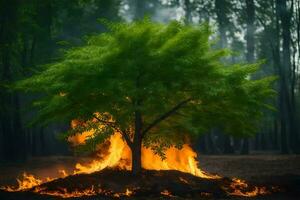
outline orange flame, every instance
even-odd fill
[[[254,189],[250,191],[246,191],[250,189],[248,189],[248,184],[243,180],[237,178],[233,178],[231,183],[229,187],[223,187],[224,190],[227,191],[227,194],[235,196],[253,197],[259,195],[265,195],[271,193],[265,188],[267,187],[262,187],[254,186]]]
[[[0,189],[2,189],[6,190],[10,192],[16,191],[20,191],[28,189],[39,185],[43,183],[43,181],[35,177],[31,174],[28,174],[24,172],[22,180],[18,179],[17,178],[18,186],[19,187],[15,187],[7,186]]]
[[[209,174],[203,171],[198,167],[198,163],[196,159],[197,154],[191,149],[191,147],[186,144],[180,150],[174,147],[170,147],[166,152],[166,159],[162,160],[160,156],[156,155],[152,150],[144,147],[142,147],[142,166],[144,169],[155,170],[176,170],[188,173],[204,178],[219,178],[219,176]],[[78,163],[76,166],[75,174],[82,173],[90,173],[101,170],[107,167],[116,167],[129,170],[131,169],[131,151],[127,144],[124,141],[120,133],[117,132],[109,138],[110,145],[106,155],[100,160],[93,160],[91,163],[83,165]],[[85,138],[90,136],[93,134],[90,132],[84,132],[84,133],[76,135],[69,139],[69,141],[75,141],[74,145],[75,144],[80,144],[79,141],[85,141]]]

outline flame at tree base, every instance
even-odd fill
[[[182,148],[178,149],[174,147],[167,149],[165,153],[166,158],[163,161],[160,156],[154,154],[152,150],[144,147],[142,147],[142,155],[141,160],[143,168],[149,170],[177,170],[183,172],[189,173],[199,177],[206,178],[221,178],[216,175],[212,175],[203,171],[198,167],[198,163],[196,160],[197,154],[193,151],[189,145],[184,144]],[[74,174],[88,173],[92,173],[96,171],[99,171],[107,167],[116,167],[122,169],[131,170],[131,151],[127,144],[124,141],[119,133],[113,134],[108,141],[110,144],[104,156],[101,150],[101,146],[99,153],[100,160],[93,160],[91,163],[82,165],[83,164],[76,164]],[[88,132],[77,135],[73,137],[75,138],[70,138],[70,140],[77,141],[81,141],[80,137],[86,137],[90,134]]]
[[[125,196],[130,196],[136,194],[133,188],[127,188],[122,192],[115,192],[96,187],[92,184],[89,188],[69,190],[65,188],[59,188],[58,190],[52,191],[47,190],[44,186],[48,182],[71,175],[86,174],[90,174],[108,168],[112,168],[122,170],[131,170],[131,150],[123,140],[119,133],[114,133],[103,146],[100,145],[98,149],[98,158],[89,163],[83,164],[77,163],[72,174],[68,174],[63,170],[59,170],[61,176],[53,178],[49,178],[43,179],[37,178],[32,175],[24,173],[22,180],[17,179],[18,183],[17,187],[8,186],[0,188],[10,192],[31,190],[32,192],[65,198],[85,196],[102,195],[118,197]],[[176,149],[175,147],[171,147],[165,152],[166,158],[163,160],[151,150],[143,147],[142,150],[142,165],[145,170],[175,170],[191,174],[198,177],[210,180],[221,179],[221,177],[217,175],[212,175],[203,171],[198,167],[198,163],[196,159],[197,155],[189,145],[185,144],[181,149]],[[250,197],[267,194],[269,193],[265,187],[254,187],[249,192],[249,187],[247,183],[239,179],[234,178],[229,185],[223,186],[222,189],[229,195],[245,196]],[[91,132],[85,132],[69,138],[69,141],[79,144],[92,134]],[[190,184],[189,181],[181,177],[178,177],[183,184]],[[160,194],[165,195],[172,196],[171,193],[165,192],[169,190],[163,190]]]

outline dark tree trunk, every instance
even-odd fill
[[[217,20],[220,36],[220,43],[221,48],[223,48],[227,47],[227,38],[226,33],[227,25],[226,27],[227,17],[225,11],[224,4],[225,4],[224,0],[215,0],[215,13],[216,11]]]
[[[208,153],[211,154],[219,154],[220,152],[220,151],[217,147],[215,143],[215,138],[214,140],[216,130],[214,129],[212,129],[210,133],[206,135],[206,141],[208,148]]]
[[[284,97],[282,90],[284,90],[283,86],[281,86],[280,89],[280,108],[281,114],[280,112],[281,127],[280,125],[281,138],[280,143],[281,141],[281,153],[283,154],[287,154],[288,152],[287,135],[287,128],[288,130],[287,123],[287,116],[286,110],[287,112],[286,103],[285,104],[286,99]]]
[[[222,137],[224,137],[223,140],[223,148],[224,146],[223,153],[226,154],[233,154],[234,152],[234,150],[231,144],[231,138],[229,136],[225,135]]]
[[[252,62],[254,61],[254,56],[255,46],[254,35],[255,29],[254,25],[255,17],[255,11],[254,0],[246,0],[247,23],[246,41],[247,49],[247,55],[246,53],[247,62],[251,63]],[[249,154],[249,143],[248,138],[244,138],[243,140],[241,152],[243,154]]]
[[[133,1],[133,5],[132,5],[134,9],[134,20],[142,19],[146,13],[145,12],[146,8],[146,4],[144,0],[131,0]]]
[[[272,131],[273,135],[272,133],[273,138],[272,143],[273,150],[277,150],[279,149],[278,140],[278,123],[277,119],[275,119],[273,125],[273,133]]]
[[[249,142],[248,138],[244,138],[242,142],[242,145],[241,154],[245,155],[249,154]]]
[[[246,5],[247,19],[246,42],[247,48],[247,52],[246,57],[248,62],[252,62],[254,61],[255,43],[254,35],[255,31],[255,25],[254,27],[255,17],[255,11],[254,0],[246,0]]]
[[[293,75],[294,71],[292,68],[291,61],[291,18],[292,10],[293,8],[289,9],[287,6],[287,1],[285,0],[279,0],[279,6],[280,6],[279,10],[282,29],[282,61],[284,72],[287,76],[286,84],[291,85],[290,90],[286,91],[288,93],[289,97],[286,99],[287,103],[287,110],[289,119],[289,141],[291,146],[292,152],[297,153],[298,142],[298,138],[297,131],[298,133],[298,128],[296,120],[296,114],[295,116],[296,109],[294,105],[294,85],[295,83],[292,78],[292,73]],[[286,89],[290,88],[287,85]]]
[[[37,139],[37,135],[36,128],[33,128],[31,131],[30,136],[31,134],[31,150],[32,152],[31,151],[32,156],[37,156],[38,152]]]
[[[261,146],[261,150],[265,151],[267,148],[267,143],[265,137],[267,133],[266,131],[264,132],[260,135],[261,139],[261,145],[260,143]]]
[[[14,134],[17,139],[14,143],[16,151],[16,156],[17,160],[24,161],[26,158],[27,153],[26,152],[27,148],[26,147],[26,138],[23,129],[21,121],[20,108],[20,98],[18,93],[14,93],[13,100],[14,109],[13,112],[13,128]]]
[[[185,23],[188,24],[192,22],[192,5],[190,1],[191,0],[184,0],[185,18]]]
[[[138,175],[140,174],[142,169],[141,160],[141,155],[142,157],[141,152],[142,144],[141,140],[136,139],[131,149],[132,153],[132,172],[134,175]]]
[[[215,11],[217,18],[218,27],[220,36],[220,47],[223,48],[227,48],[228,44],[227,35],[226,35],[228,28],[228,17],[226,12],[227,10],[228,2],[224,0],[215,0],[214,5],[215,3]],[[231,137],[227,135],[224,135],[221,137],[222,139],[223,152],[226,154],[235,152],[231,144]]]
[[[274,50],[273,55],[274,62],[278,69],[279,81],[279,97],[280,119],[280,129],[281,141],[280,139],[281,145],[281,153],[285,154],[289,152],[288,147],[287,136],[289,127],[288,122],[289,122],[288,117],[288,109],[289,99],[287,83],[287,68],[283,66],[283,63],[281,62],[280,55],[280,39],[279,35],[281,30],[279,21],[281,17],[281,0],[277,0],[275,1],[276,11],[276,32],[274,36],[275,36],[275,46]]]
[[[133,143],[131,148],[132,154],[132,173],[135,175],[139,175],[141,172],[142,168],[141,159],[142,137],[142,117],[140,112],[136,110],[135,115],[135,131]]]
[[[4,89],[1,89],[1,99],[4,111],[1,114],[1,120],[3,129],[3,138],[5,142],[3,147],[4,149],[4,156],[5,160],[9,160],[13,161],[15,156],[15,139],[13,135],[14,134],[13,129],[13,118],[11,110],[13,106],[12,105],[12,97],[11,93]],[[2,55],[3,75],[2,80],[9,81],[11,80],[10,65],[10,60],[9,49],[6,49],[4,54]]]
[[[40,149],[39,153],[40,155],[45,156],[47,155],[46,149],[48,148],[46,148],[45,135],[44,128],[42,127],[40,128],[39,129],[39,134],[38,132],[39,136]]]
[[[195,147],[196,151],[202,153],[206,154],[207,152],[206,137],[206,135],[203,135],[199,137],[196,142]]]

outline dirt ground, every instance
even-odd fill
[[[249,156],[231,155],[213,156],[201,155],[199,158],[199,164],[202,169],[208,172],[217,174],[228,177],[237,177],[254,183],[263,184],[274,183],[291,185],[300,191],[300,156],[296,155],[247,155]],[[0,185],[16,184],[16,177],[20,176],[24,171],[39,176],[48,176],[53,177],[57,176],[57,171],[60,169],[64,169],[71,172],[75,163],[83,159],[81,159],[70,157],[49,157],[45,158],[36,158],[22,164],[0,164]],[[300,199],[300,197],[277,196],[269,199]],[[254,199],[260,199],[259,197]]]
[[[299,176],[300,174],[300,155],[249,155],[245,156],[239,155],[235,155],[209,156],[199,156],[199,162],[200,168],[206,171],[219,174],[223,176],[232,177],[238,177],[243,179],[248,180],[258,181],[264,177],[294,175]]]

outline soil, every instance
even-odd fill
[[[292,155],[249,155],[247,156],[200,156],[199,159],[200,166],[203,170],[226,177],[237,177],[246,180],[249,185],[249,190],[253,189],[253,186],[264,186],[271,190],[272,194],[264,196],[259,196],[251,198],[230,196],[221,188],[227,186],[231,183],[231,179],[227,178],[216,180],[210,180],[198,178],[191,175],[175,171],[144,171],[142,177],[134,177],[129,173],[125,171],[107,170],[88,175],[80,175],[68,177],[64,179],[59,179],[44,185],[47,191],[53,191],[63,187],[71,190],[75,188],[86,188],[92,185],[98,186],[107,191],[112,191],[122,193],[128,188],[134,191],[135,195],[130,197],[122,196],[118,198],[111,195],[100,195],[88,197],[72,198],[87,200],[110,199],[114,198],[119,199],[177,199],[276,199],[300,199],[300,156]],[[38,176],[54,176],[58,169],[66,169],[70,171],[78,159],[71,157],[50,157],[34,159],[25,164],[12,164],[0,165],[0,185],[15,184],[15,178],[25,171],[29,172]],[[31,199],[58,199],[60,198],[36,194],[29,191],[25,192],[17,192],[11,193],[0,191],[0,199],[6,200]],[[165,190],[171,193],[172,197],[160,193]],[[272,190],[272,186],[276,186],[279,190]]]

